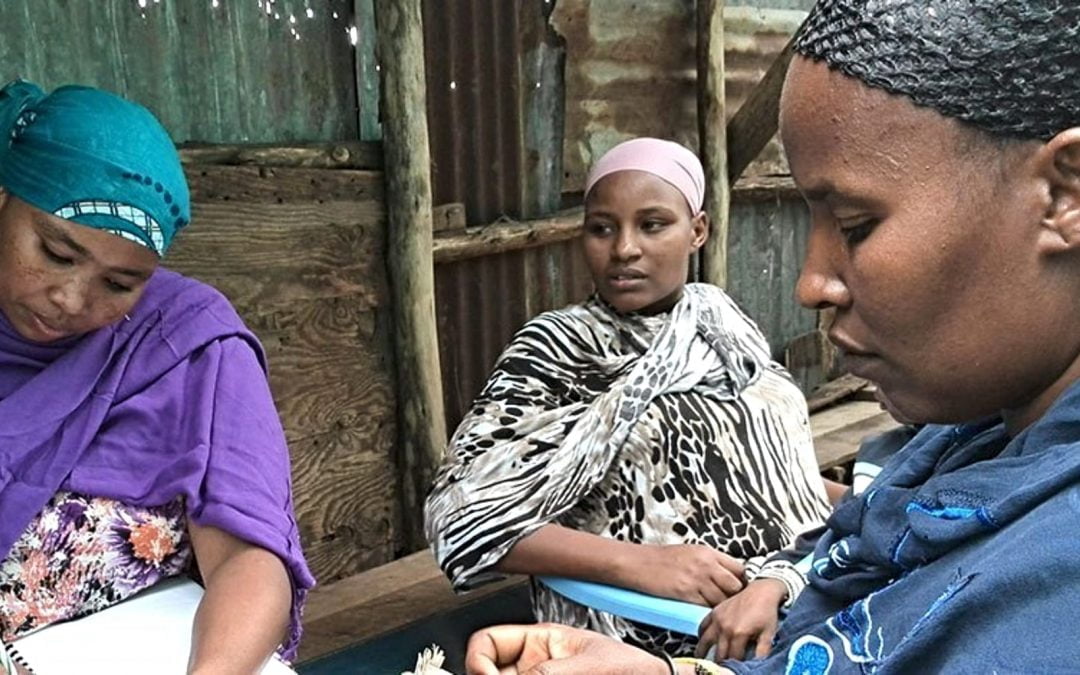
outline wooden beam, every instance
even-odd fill
[[[901,425],[886,412],[875,402],[852,401],[811,415],[810,420],[814,441],[815,453],[820,470],[824,471],[832,467],[845,464],[855,459],[859,446],[867,437],[897,428]]]
[[[369,640],[424,618],[474,601],[492,593],[527,582],[525,577],[517,576],[479,588],[464,595],[456,595],[428,549],[313,590],[309,596],[304,615],[304,636],[300,648],[299,661],[307,661],[337,650]]]
[[[578,208],[560,212],[551,217],[528,221],[501,220],[471,232],[451,232],[435,238],[433,251],[435,263],[445,263],[550,244],[572,239],[580,235],[583,222],[583,209]]]
[[[871,386],[869,381],[850,374],[845,374],[834,380],[826,382],[814,390],[807,398],[808,409],[811,414],[829,407],[838,402],[847,399],[862,401],[871,401],[875,399],[857,396],[864,390]]]
[[[466,229],[437,229],[433,247],[434,260],[438,264],[453,262],[489,255],[553,244],[573,239],[581,234],[583,211],[580,207],[562,211],[550,217],[524,221],[503,219],[487,225]],[[783,199],[799,199],[798,194],[789,176],[757,177],[740,179],[732,191],[733,201],[773,201]],[[444,215],[445,211],[440,208],[435,209],[436,216]]]
[[[705,210],[711,221],[711,230],[702,252],[702,276],[704,281],[723,288],[727,280],[727,246],[730,197],[727,138],[725,129],[726,117],[724,42],[724,0],[697,0],[697,99],[699,150],[705,173]]]
[[[402,486],[404,537],[413,551],[426,546],[423,530],[423,503],[447,442],[436,324],[434,275],[432,251],[433,226],[430,147],[426,117],[425,71],[421,0],[374,0],[377,27],[377,52],[382,74],[381,106],[388,224],[387,257],[392,293],[399,408],[399,463]]]
[[[774,61],[758,85],[753,89],[727,125],[728,169],[730,182],[734,183],[777,132],[778,124],[779,100],[788,66],[794,53],[794,36]]]
[[[320,168],[369,170],[382,168],[382,153],[381,144],[376,142],[344,141],[332,143],[315,143],[284,145],[262,144],[183,144],[178,148],[182,163],[197,165],[250,165],[292,168]]]

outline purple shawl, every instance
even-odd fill
[[[58,489],[113,499],[137,506],[157,506],[183,495],[189,517],[200,524],[216,527],[279,555],[290,574],[293,589],[291,630],[282,650],[287,659],[294,657],[299,636],[299,616],[306,593],[315,583],[303,558],[291,500],[289,458],[284,434],[267,384],[264,352],[225,298],[209,286],[165,270],[157,270],[128,319],[83,336],[45,345],[22,340],[0,312],[0,560]]]

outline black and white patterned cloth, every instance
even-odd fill
[[[750,319],[718,287],[690,283],[678,304],[667,315],[620,315],[598,299],[541,315],[525,324],[502,354],[488,383],[453,436],[426,509],[427,533],[436,557],[457,590],[466,590],[500,577],[493,568],[519,539],[550,523],[638,544],[705,544],[749,562],[752,570],[769,554],[790,545],[798,534],[821,524],[830,511],[815,459],[805,400],[786,372],[770,359],[767,342]],[[641,646],[679,654],[692,649],[696,639],[647,628],[576,604],[536,584],[533,601],[538,619],[587,627]]]

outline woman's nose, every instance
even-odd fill
[[[796,297],[800,304],[809,309],[825,309],[831,307],[846,307],[850,302],[850,291],[839,270],[838,259],[844,254],[842,241],[838,233],[824,226],[812,225],[808,240],[807,251],[796,287]]]
[[[616,238],[613,249],[613,257],[618,260],[631,260],[641,256],[640,244],[635,233],[631,231],[627,231],[627,228],[622,228]]]
[[[88,291],[87,284],[77,274],[67,278],[51,287],[48,294],[49,300],[65,314],[71,316],[76,316],[84,312],[88,303]]]

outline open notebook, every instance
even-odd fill
[[[54,625],[16,641],[13,645],[36,675],[148,675],[184,675],[188,659],[192,621],[203,591],[199,585],[187,579],[177,579],[162,583],[106,610],[78,620]],[[263,668],[262,675],[290,675],[295,671],[276,659]]]

